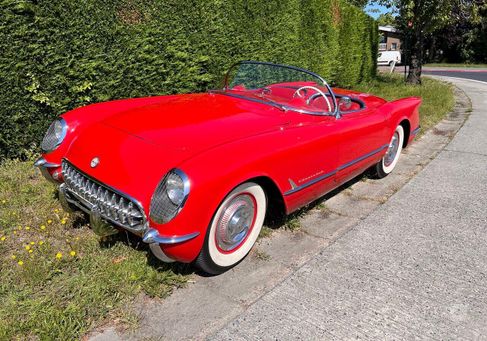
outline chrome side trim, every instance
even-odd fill
[[[290,190],[284,193],[285,196],[292,194],[308,187],[312,185],[328,178],[336,174],[337,173],[336,169],[335,171],[325,174],[306,183],[300,186]]]
[[[143,242],[150,244],[156,243],[157,244],[175,244],[187,241],[193,239],[199,235],[199,232],[194,232],[189,234],[183,235],[176,235],[170,236],[160,235],[158,231],[154,229],[149,228],[142,238]]]
[[[370,157],[380,152],[385,149],[390,145],[387,144],[375,150],[351,161],[345,164],[338,167],[336,171],[340,171],[353,165]]]
[[[376,154],[386,149],[390,145],[383,145],[383,146],[373,151],[351,161],[345,164],[340,166],[333,171],[325,174],[321,176],[309,181],[298,187],[292,189],[284,193],[284,196],[290,195],[308,187],[328,178],[334,175],[340,171],[345,169]]]

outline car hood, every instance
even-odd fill
[[[152,104],[123,111],[83,129],[72,141],[65,158],[86,174],[105,184],[132,195],[141,202],[150,202],[150,195],[161,179],[168,171],[193,156],[222,144],[277,129],[287,124],[284,113],[277,109],[267,105],[216,94],[198,94],[172,97],[169,101]],[[91,167],[90,162],[96,157],[100,160],[99,165]]]
[[[176,96],[167,101],[136,108],[121,112],[104,120],[103,124],[120,130],[166,149],[175,149],[179,151],[188,151],[192,154],[229,142],[272,130],[287,123],[283,112],[269,105],[236,98],[215,93]]]

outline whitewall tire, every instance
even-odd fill
[[[267,204],[267,200],[264,190],[257,183],[247,182],[235,188],[223,201],[218,208],[209,226],[202,249],[195,263],[202,270],[211,274],[219,274],[229,269],[239,263],[249,252],[257,240],[265,219]]]
[[[398,125],[394,132],[388,147],[386,153],[382,159],[377,163],[376,168],[376,175],[378,178],[382,178],[386,176],[392,172],[396,166],[401,154],[404,143],[404,130],[402,125]]]

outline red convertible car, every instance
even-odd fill
[[[201,93],[120,100],[86,106],[66,113],[52,123],[41,144],[43,155],[36,163],[46,177],[59,185],[59,199],[66,210],[82,210],[89,215],[91,228],[103,237],[123,229],[141,236],[156,256],[163,261],[191,262],[207,273],[218,274],[239,263],[248,253],[256,241],[265,219],[282,217],[308,204],[368,169],[373,169],[377,177],[381,178],[392,172],[404,147],[408,145],[420,129],[418,109],[422,100],[418,98],[406,98],[391,102],[368,94],[330,87],[319,75],[299,68],[269,63],[244,61],[235,65],[228,71],[223,89]]]

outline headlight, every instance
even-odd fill
[[[190,183],[188,178],[185,173],[178,169],[173,169],[162,180],[157,187],[152,198],[150,206],[150,218],[157,223],[166,223],[173,219],[180,211],[183,207],[189,194],[190,188]]]
[[[41,149],[45,152],[50,152],[54,150],[61,144],[65,137],[67,132],[67,125],[64,119],[57,119],[51,124],[46,133],[41,143]]]

